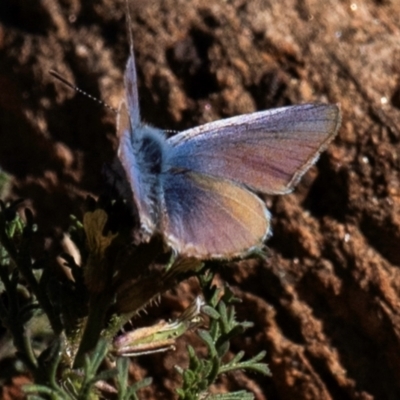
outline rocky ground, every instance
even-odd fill
[[[400,3],[396,0],[280,0],[162,0],[131,0],[133,34],[138,66],[140,99],[143,119],[156,126],[177,131],[219,118],[285,105],[319,101],[342,104],[343,122],[337,138],[290,196],[265,198],[273,216],[273,237],[268,241],[269,255],[266,262],[236,263],[219,273],[243,300],[238,309],[239,317],[256,323],[231,350],[244,350],[249,356],[265,349],[273,377],[239,374],[225,377],[216,390],[246,388],[254,392],[256,399],[292,399],[400,399],[400,158]],[[26,198],[44,234],[50,237],[67,229],[71,212],[79,216],[82,197],[89,193],[96,195],[102,188],[100,172],[104,163],[113,160],[116,145],[114,113],[61,85],[47,71],[54,69],[83,89],[116,108],[123,94],[123,73],[128,54],[124,1],[45,0],[38,2],[3,0],[0,5],[0,167],[13,176],[9,196]],[[155,385],[143,398],[171,398],[178,379],[171,366],[181,360],[184,340],[175,353],[144,358],[137,367],[135,376],[155,376]],[[163,309],[176,306],[188,296],[190,285],[183,284],[165,298]],[[9,398],[21,381],[21,377],[4,381],[3,398]]]

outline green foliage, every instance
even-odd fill
[[[237,301],[229,289],[219,289],[212,285],[213,273],[207,272],[216,265],[165,253],[165,246],[159,238],[136,246],[131,245],[130,221],[126,216],[124,204],[117,201],[96,203],[89,198],[82,222],[73,217],[70,236],[77,249],[69,254],[63,254],[64,265],[54,266],[54,261],[45,256],[34,260],[31,251],[35,238],[36,229],[31,211],[25,210],[23,219],[17,212],[22,202],[17,201],[7,206],[0,201],[0,322],[9,331],[18,357],[32,376],[34,383],[25,387],[29,399],[94,399],[109,397],[121,399],[138,399],[138,391],[152,382],[149,378],[129,385],[129,357],[174,349],[175,339],[200,325],[208,327],[197,331],[209,351],[207,357],[201,359],[192,347],[188,347],[189,365],[186,369],[178,368],[182,378],[182,387],[176,391],[180,399],[251,399],[253,395],[243,391],[221,395],[212,395],[207,392],[219,376],[239,369],[268,374],[268,367],[259,361],[265,356],[264,352],[246,361],[242,352],[227,361],[231,338],[241,334],[251,323],[236,321],[233,304]],[[158,322],[152,326],[117,334],[130,318],[179,282],[193,275],[198,276],[205,299],[198,298],[176,320]],[[32,332],[38,328],[45,339],[40,343],[32,340]],[[55,268],[64,269],[64,274],[56,273]]]
[[[137,391],[151,384],[151,378],[145,379],[130,386],[128,384],[129,368],[129,360],[121,358],[117,360],[116,367],[106,370],[100,370],[101,365],[108,354],[108,345],[105,340],[100,340],[91,355],[85,355],[84,366],[82,370],[72,370],[64,369],[63,374],[62,385],[57,384],[57,379],[56,372],[59,366],[61,352],[58,351],[51,364],[52,366],[47,385],[34,384],[25,386],[24,390],[30,399],[46,399],[50,397],[55,400],[95,399],[100,397],[104,397],[104,393],[117,394],[119,400],[134,400],[138,399]],[[115,387],[109,385],[105,382],[115,378]]]
[[[268,367],[265,363],[258,362],[266,356],[264,351],[249,360],[243,362],[244,353],[240,352],[229,361],[224,362],[224,357],[228,352],[232,338],[241,334],[246,328],[251,327],[253,323],[236,321],[233,304],[238,301],[228,287],[223,290],[212,285],[213,273],[205,273],[199,276],[206,303],[202,310],[210,319],[208,330],[198,330],[198,334],[207,346],[208,352],[208,357],[204,359],[200,358],[192,347],[188,346],[189,367],[185,370],[177,368],[183,379],[182,388],[177,390],[180,400],[194,400],[199,398],[199,394],[207,393],[208,387],[215,382],[219,375],[237,370],[245,370],[257,372],[266,375],[270,374]],[[234,399],[252,399],[254,395],[241,391],[233,393],[214,395],[207,395],[206,399],[219,399],[223,400]]]

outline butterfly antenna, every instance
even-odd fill
[[[67,80],[57,72],[54,70],[50,70],[49,72],[53,77],[57,79],[68,87],[85,96],[105,107],[117,114],[118,110],[99,99],[95,97],[84,91]]]

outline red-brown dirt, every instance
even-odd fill
[[[164,129],[179,130],[224,117],[284,105],[318,101],[342,104],[343,122],[337,137],[292,195],[266,199],[273,216],[273,237],[268,241],[269,253],[267,262],[235,263],[219,273],[243,300],[238,309],[239,317],[256,323],[232,349],[245,351],[249,357],[266,348],[272,377],[238,374],[224,377],[218,390],[246,388],[253,391],[257,400],[400,399],[400,92],[400,2],[394,0],[337,1],[333,0],[217,0],[131,0],[131,9],[143,120]],[[85,1],[45,0],[38,2],[3,0],[0,6],[0,167],[13,176],[10,196],[28,198],[43,232],[51,236],[68,228],[70,213],[80,215],[81,198],[101,189],[101,166],[115,155],[115,114],[56,82],[47,72],[53,68],[83,89],[116,107],[123,95],[123,73],[128,54],[124,1],[111,0]],[[142,398],[172,398],[177,379],[171,365],[183,362],[184,341],[174,353],[143,358],[135,376],[155,376],[153,391],[147,391]],[[186,296],[191,287],[184,283],[165,298],[163,308],[172,308]]]

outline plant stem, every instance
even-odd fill
[[[82,366],[84,362],[84,357],[86,353],[94,349],[99,339],[101,332],[105,326],[105,316],[110,306],[112,299],[111,295],[108,293],[103,293],[99,294],[93,294],[89,302],[89,313],[87,319],[85,328],[80,345],[75,358],[74,365],[74,369]]]

